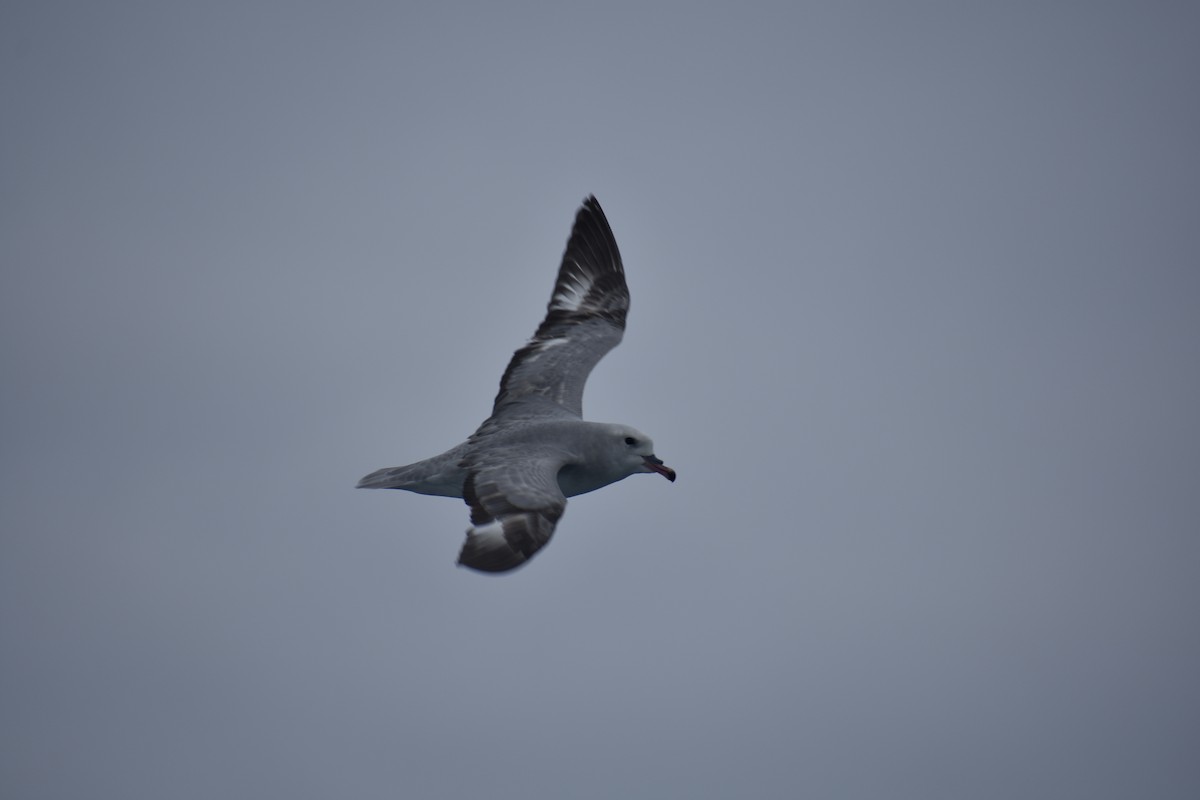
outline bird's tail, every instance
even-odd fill
[[[355,488],[383,489],[388,488],[403,489],[414,482],[413,467],[418,465],[410,465],[399,467],[383,468],[375,471],[361,478]]]
[[[357,484],[357,488],[386,489],[399,489],[424,494],[461,498],[467,471],[460,465],[465,451],[465,443],[443,454],[409,465],[379,469],[363,477]]]

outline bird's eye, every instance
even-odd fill
[[[625,437],[624,442],[627,446],[633,447],[638,444],[637,440],[633,437]]]

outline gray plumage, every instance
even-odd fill
[[[549,541],[570,497],[591,491],[639,472],[656,472],[674,481],[675,473],[653,454],[653,442],[629,426],[582,421],[582,397],[587,377],[598,361],[621,341],[630,301],[619,251],[605,215],[594,197],[590,195],[577,213],[545,318],[529,342],[515,352],[503,375],[491,414],[467,441],[439,455],[407,466],[377,470],[360,480],[358,488],[395,488],[424,494],[464,498],[471,510],[471,524],[458,563],[483,572],[504,572],[524,564]]]

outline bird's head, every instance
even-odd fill
[[[653,442],[648,436],[628,426],[612,425],[609,432],[612,451],[617,454],[618,460],[627,468],[629,475],[640,472],[660,474],[673,483],[676,478],[675,471],[664,464],[662,460],[655,456]]]

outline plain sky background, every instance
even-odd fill
[[[340,3],[6,2],[0,10],[0,525],[0,794],[7,798],[1054,798],[1200,797],[1200,13],[1194,3]],[[494,578],[454,567],[468,512],[457,500],[352,489],[363,473],[433,455],[463,439],[488,413],[505,362],[540,322],[576,207],[592,191],[604,205],[624,256],[633,303],[625,341],[592,373],[584,414],[646,430],[679,482],[643,475],[571,501],[552,544],[522,571]]]

